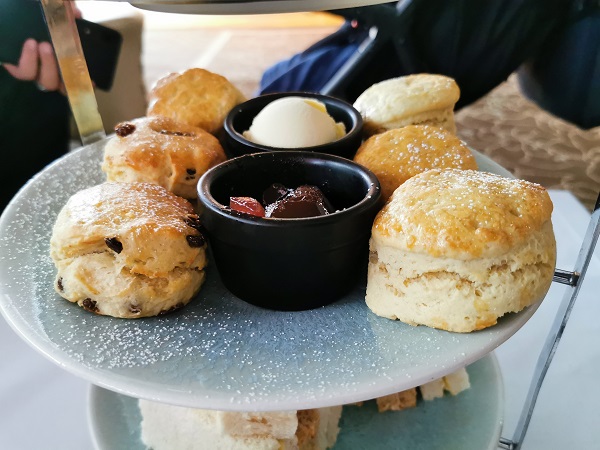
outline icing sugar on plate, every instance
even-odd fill
[[[100,166],[103,141],[72,152],[48,167],[27,184],[6,209],[0,221],[0,310],[17,333],[39,351],[65,369],[95,384],[127,395],[187,406],[228,410],[278,410],[311,408],[352,402],[396,392],[434,379],[481,358],[515,333],[534,312],[535,307],[505,317],[494,327],[468,334],[455,334],[423,327],[413,327],[376,316],[364,304],[364,280],[345,298],[326,307],[302,312],[273,312],[250,305],[236,298],[224,288],[211,261],[207,271],[207,279],[198,296],[186,307],[165,316],[144,319],[128,320],[94,315],[63,299],[53,291],[54,267],[48,255],[52,226],[60,209],[71,195],[79,190],[105,181]],[[509,176],[505,170],[474,151],[481,169]]]

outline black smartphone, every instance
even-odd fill
[[[18,64],[24,42],[27,38],[32,38],[39,42],[46,41],[51,42],[48,29],[39,0],[0,0],[0,62],[5,63]],[[99,89],[110,90],[113,82],[123,38],[119,32],[108,27],[82,19],[76,19],[83,52],[86,60],[91,79]]]

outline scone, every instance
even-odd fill
[[[458,138],[446,130],[436,126],[420,125],[410,125],[405,127],[384,132],[371,137],[362,144],[354,157],[354,161],[371,170],[377,177],[381,184],[382,199],[387,200],[397,187],[413,176],[430,169],[438,168],[477,169],[477,164],[474,157],[468,147]]]
[[[142,418],[141,427],[141,439],[150,448],[157,450],[185,449],[192,450],[323,450],[334,446],[339,430],[338,425],[342,411],[342,406],[296,411],[270,412],[231,412],[181,407],[140,399],[138,403]]]
[[[447,169],[427,171],[412,178],[399,187],[376,217],[372,230],[366,294],[366,303],[375,314],[414,325],[423,325],[456,332],[469,332],[492,326],[506,313],[519,311],[543,299],[552,281],[556,257],[556,245],[551,221],[552,203],[546,190],[537,184],[470,170]]]
[[[156,116],[139,118],[135,120],[118,124],[115,128],[115,135],[110,138],[105,147],[102,170],[106,173],[108,181],[127,182],[147,182],[160,185],[179,196],[189,199],[196,199],[196,187],[200,176],[210,168],[227,159],[218,139],[200,128],[180,123],[168,118]]]
[[[456,132],[454,117],[454,107],[460,96],[460,90],[454,79],[446,76],[433,74],[415,74],[390,79],[374,84],[367,89],[356,99],[354,106],[362,115],[364,122],[364,131],[367,136],[412,124],[430,124],[442,127],[453,133]]]
[[[206,242],[200,231],[199,219],[188,201],[167,191],[161,186],[145,183],[114,183],[108,182],[78,192],[71,197],[59,213],[53,229],[50,245],[50,255],[57,269],[55,288],[59,295],[97,314],[126,318],[135,318],[159,315],[184,306],[196,295],[205,277],[204,268],[206,264]]]
[[[230,82],[222,76],[200,68],[193,68],[180,73],[172,73],[159,80],[149,93],[149,104],[147,115],[152,116],[158,115],[168,117],[183,123],[201,128],[213,134],[217,133],[222,127],[225,117],[232,108],[246,100],[242,93]]]

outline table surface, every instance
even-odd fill
[[[87,413],[88,383],[68,373],[32,349],[15,334],[4,320],[0,318],[0,354],[3,360],[0,366],[0,447],[13,450],[84,450],[94,448],[88,430]],[[596,291],[600,286],[600,250],[596,249],[594,258],[582,283],[579,296],[541,391],[523,449],[562,449],[569,448],[586,449],[597,448],[600,432],[597,425],[600,421],[600,384],[597,379],[600,368],[600,346],[596,345],[600,336],[600,305]],[[532,372],[556,311],[568,287],[554,282],[546,298],[531,320],[516,334],[496,350],[505,382],[506,408],[503,436],[511,439],[530,382]],[[557,239],[558,253],[557,268],[572,271],[589,219],[589,213],[568,191],[550,191],[554,205],[553,222]]]

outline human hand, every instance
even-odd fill
[[[27,39],[24,43],[18,65],[8,64],[3,64],[3,66],[14,78],[25,81],[35,81],[41,90],[54,91],[60,90],[64,92],[64,86],[61,79],[58,66],[51,43],[45,42],[37,42],[33,39]]]
[[[59,69],[53,47],[49,42],[37,42],[33,39],[27,39],[24,43],[19,61],[17,65],[6,63],[2,64],[11,76],[19,80],[26,81],[34,81],[41,90],[46,91],[59,91],[65,94],[65,89],[61,78]],[[76,18],[81,18],[81,12],[76,6],[69,4],[68,6]]]

